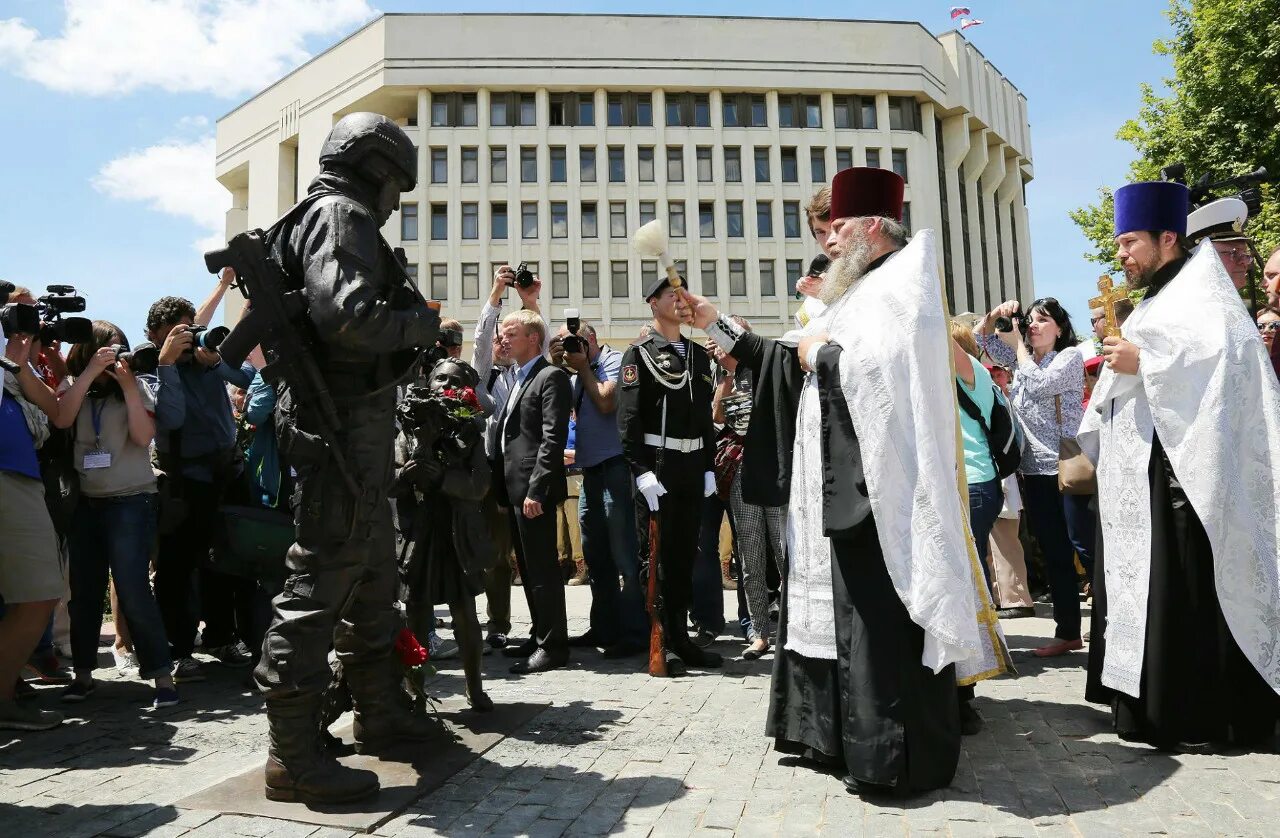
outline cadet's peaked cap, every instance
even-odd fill
[[[1229,197],[1213,201],[1191,212],[1187,220],[1187,236],[1194,242],[1207,237],[1216,241],[1245,240],[1244,229],[1248,216],[1248,208],[1244,201],[1237,197]]]
[[[831,183],[831,198],[830,219],[877,216],[887,217],[901,222],[903,213],[904,179],[891,170],[866,167],[854,167],[837,172]]]
[[[645,301],[649,301],[660,293],[670,284],[668,276],[665,271],[660,271],[655,279],[643,288],[644,296]]]
[[[1115,236],[1137,231],[1170,231],[1183,236],[1187,230],[1187,215],[1189,207],[1189,192],[1187,186],[1175,182],[1159,181],[1132,183],[1121,187],[1114,194],[1114,206]]]

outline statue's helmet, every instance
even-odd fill
[[[328,164],[338,164],[353,170],[373,183],[380,184],[392,180],[397,181],[401,192],[413,191],[417,182],[417,151],[407,134],[392,120],[380,114],[359,111],[343,117],[333,128],[323,144],[319,160],[323,169]]]

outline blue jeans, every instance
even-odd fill
[[[1081,623],[1079,593],[1079,578],[1074,565],[1074,550],[1069,537],[1065,512],[1064,496],[1059,492],[1057,475],[1025,475],[1023,480],[1025,509],[1030,529],[1043,553],[1053,606],[1056,625],[1055,639],[1074,640],[1081,638]]]
[[[1096,495],[1071,495],[1063,494],[1065,519],[1069,538],[1086,573],[1087,578],[1092,579],[1093,573],[1096,531],[1095,526],[1095,512],[1091,505]]]
[[[1001,481],[997,478],[988,481],[968,484],[971,528],[979,561],[982,569],[988,590],[991,590],[992,582],[987,560],[990,534],[996,520],[1003,506],[1003,489]]]
[[[693,568],[690,616],[693,622],[703,628],[718,634],[726,624],[722,576],[719,557],[719,542],[721,523],[726,513],[726,507],[717,494],[704,499],[699,537],[699,547]]]
[[[150,679],[170,674],[172,666],[163,620],[149,583],[150,554],[156,536],[157,518],[157,495],[147,493],[109,498],[81,498],[70,539],[70,573],[71,599],[69,603],[73,665],[78,677],[89,675],[95,669],[109,570],[115,581],[119,605],[127,620],[138,660],[141,679]]]
[[[582,486],[578,507],[583,557],[589,572],[592,595],[590,626],[598,644],[607,645],[621,642],[641,646],[648,644],[649,622],[645,607],[645,596],[640,584],[633,477],[624,457],[617,456],[582,470]]]

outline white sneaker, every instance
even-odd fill
[[[428,637],[428,651],[430,660],[445,660],[457,657],[459,650],[458,645],[454,642],[443,639],[435,632],[431,631]]]
[[[137,673],[139,669],[139,665],[136,656],[132,651],[126,650],[122,651],[113,646],[112,653],[115,663],[115,667],[119,676],[126,676]]]

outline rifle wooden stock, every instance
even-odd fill
[[[649,649],[649,675],[657,677],[667,677],[664,633],[659,599],[661,595],[658,578],[659,572],[658,567],[660,546],[658,516],[658,512],[650,512],[649,525],[649,547],[647,591],[647,607],[651,621]]]

